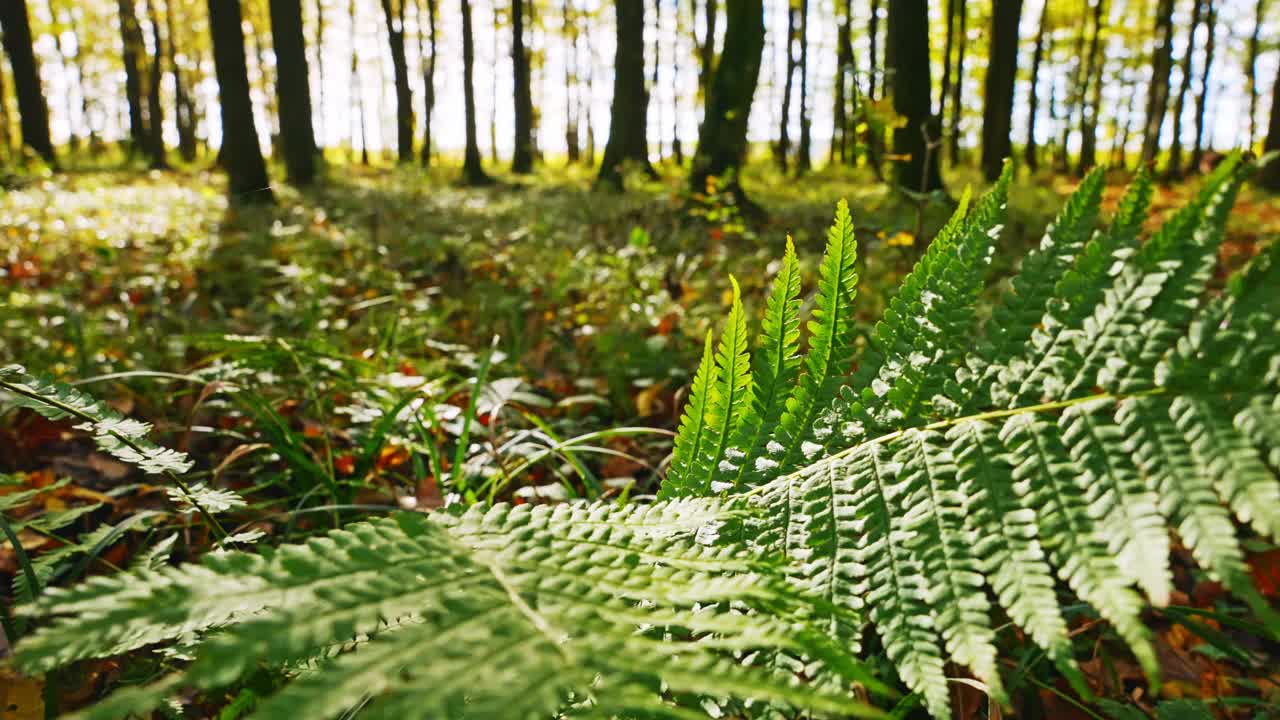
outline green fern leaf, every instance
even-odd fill
[[[788,237],[781,267],[767,302],[759,345],[753,362],[752,403],[745,412],[732,445],[743,453],[734,483],[736,490],[755,486],[764,481],[768,472],[776,468],[776,462],[764,457],[765,445],[772,437],[784,411],[799,372],[800,302],[800,279],[799,264],[792,241]]]
[[[702,489],[698,479],[708,474],[709,466],[706,460],[709,431],[707,427],[715,421],[711,413],[711,393],[719,375],[713,353],[712,334],[709,329],[705,339],[703,355],[691,385],[690,396],[675,439],[669,472],[658,493],[661,499],[698,495]]]
[[[712,392],[709,416],[716,424],[709,428],[708,446],[714,448],[708,462],[709,475],[700,481],[700,490],[694,494],[701,496],[731,489],[747,453],[732,444],[744,417],[753,405],[753,392],[746,322],[737,280],[730,276],[733,292],[732,305],[717,353],[717,382]]]

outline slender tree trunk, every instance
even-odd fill
[[[663,61],[660,42],[662,33],[661,16],[662,0],[654,0],[653,4],[654,16],[654,26],[652,50],[654,60],[649,85],[651,93],[656,93],[659,86],[660,70]],[[658,130],[655,142],[657,156],[660,162],[663,157],[663,144],[662,129],[664,125],[663,119],[663,106],[660,100],[654,103]]]
[[[932,145],[939,140],[939,127],[931,112],[932,101],[928,36],[927,0],[889,0],[885,64],[895,111],[905,119],[905,125],[894,130],[894,153],[901,158],[897,174],[897,185],[912,191],[929,192],[943,188],[939,167],[938,154]]]
[[[81,76],[79,68],[64,39],[67,33],[75,35],[69,12],[67,16],[67,23],[65,27],[60,27],[57,10],[53,0],[48,0],[47,7],[55,36],[55,42],[62,74],[66,76],[66,87],[63,94],[68,130],[68,147],[73,155],[79,150],[79,136],[77,132],[77,113],[70,88],[71,82],[70,78],[74,75],[78,80]],[[78,37],[75,41],[78,50],[81,41]],[[83,97],[84,88],[81,82],[80,90]],[[73,65],[76,69],[72,72]]]
[[[1204,62],[1201,72],[1200,90],[1195,99],[1195,127],[1194,142],[1191,158],[1191,167],[1193,171],[1198,171],[1204,152],[1205,118],[1209,89],[1209,80],[1215,52],[1215,42],[1217,10],[1212,0],[1205,0],[1207,6],[1204,24],[1206,28],[1206,42],[1204,56]]]
[[[25,0],[3,0],[0,4],[0,40],[9,59],[18,105],[22,142],[38,154],[51,166],[56,162],[50,135],[48,108],[41,85],[38,62],[35,55],[29,17]]]
[[[1268,132],[1263,144],[1263,153],[1280,151],[1280,66],[1278,66],[1275,80],[1272,85],[1271,105]],[[1261,186],[1276,192],[1280,192],[1280,162],[1273,161],[1263,167],[1259,175],[1258,181]]]
[[[280,116],[282,152],[290,181],[295,185],[306,186],[314,182],[316,169],[316,146],[313,126],[308,67],[303,29],[301,0],[269,0],[273,44],[277,65],[276,91]]]
[[[961,164],[961,130],[963,86],[967,48],[967,24],[968,14],[966,0],[957,0],[958,25],[959,41],[957,45],[957,52],[952,90],[950,131],[949,135],[951,163],[953,167]]]
[[[1262,26],[1265,22],[1266,0],[1257,0],[1253,29],[1248,43],[1247,70],[1246,78],[1249,101],[1249,128],[1247,148],[1252,149],[1257,141],[1257,107],[1259,95],[1257,81],[1257,60],[1260,50],[1260,35]]]
[[[808,58],[809,54],[808,30],[809,0],[800,0],[800,15],[801,19],[799,32],[800,50],[799,70],[800,76],[800,138],[797,150],[796,173],[803,174],[811,170],[811,120],[809,112],[810,98],[808,90]]]
[[[1030,78],[1028,104],[1028,123],[1026,139],[1024,147],[1024,162],[1029,170],[1034,171],[1039,168],[1039,156],[1035,132],[1038,113],[1038,84],[1041,67],[1044,55],[1047,30],[1049,21],[1049,0],[1043,0],[1034,47]]]
[[[591,27],[588,20],[587,32],[582,34],[585,45],[586,61],[577,63],[578,67],[585,67],[587,88],[586,89],[586,100],[580,104],[586,119],[586,138],[584,155],[582,161],[589,167],[595,164],[596,142],[592,108],[594,99],[595,71],[596,58],[592,41]]]
[[[613,94],[609,135],[596,185],[621,189],[623,184],[623,166],[628,162],[652,175],[656,175],[648,160],[647,127],[648,92],[645,87],[644,26],[644,0],[616,0],[616,51]]]
[[[414,158],[414,137],[413,102],[409,79],[404,37],[405,27],[405,4],[408,0],[380,0],[388,33],[388,42],[393,68],[394,85],[396,96],[397,157],[400,163],[411,163]]]
[[[680,39],[684,37],[684,29],[682,25],[680,7],[678,3],[673,10],[674,31],[671,37],[672,79],[671,89],[672,93],[672,155],[677,166],[683,166],[684,160],[684,153],[680,123],[681,114],[680,109],[680,73],[682,66],[680,47]]]
[[[1082,106],[1085,95],[1085,88],[1088,78],[1084,70],[1084,53],[1086,30],[1082,23],[1076,27],[1072,52],[1072,68],[1064,97],[1064,111],[1062,115],[1061,132],[1057,158],[1057,170],[1064,175],[1070,171],[1070,161],[1069,142],[1076,112]],[[1089,0],[1081,0],[1081,17],[1083,17],[1089,6]]]
[[[1201,20],[1202,0],[1193,0],[1192,17],[1187,36],[1187,45],[1181,64],[1181,78],[1174,105],[1173,118],[1173,136],[1166,171],[1166,179],[1177,180],[1183,176],[1182,157],[1183,145],[1182,141],[1185,101],[1192,84],[1193,57],[1195,50],[1195,34]]]
[[[880,63],[879,46],[879,32],[881,0],[870,0],[870,14],[868,23],[869,71],[867,96],[869,100],[874,100],[880,97],[882,93],[877,93],[878,82],[880,87],[884,85],[879,80]]]
[[[946,0],[945,7],[945,30],[944,49],[942,57],[943,65],[937,112],[938,118],[945,118],[947,102],[950,91],[955,29],[955,0]]]
[[[163,110],[161,100],[161,79],[163,75],[163,39],[154,0],[147,0],[148,20],[152,31],[153,53],[148,73],[147,94],[147,113],[148,119],[147,148],[151,169],[164,169],[168,167],[163,136]]]
[[[514,105],[514,122],[515,130],[512,171],[516,173],[532,173],[534,159],[532,126],[533,116],[533,107],[530,84],[530,61],[525,45],[525,23],[524,0],[512,0],[512,43],[511,54],[513,67]]]
[[[1120,123],[1120,115],[1116,115],[1116,131],[1113,135],[1113,141],[1111,153],[1111,165],[1122,169],[1127,166],[1127,147],[1134,114],[1134,108],[1136,92],[1134,87],[1126,82],[1124,95],[1126,99],[1123,124]]]
[[[463,65],[464,105],[466,144],[464,157],[463,181],[470,185],[490,184],[491,180],[483,170],[477,136],[475,99],[473,78],[474,50],[470,0],[460,0],[462,19],[463,47]]]
[[[325,118],[326,114],[325,91],[326,80],[325,47],[325,32],[326,26],[324,10],[324,0],[315,0],[316,23],[314,41],[314,47],[316,54],[317,82],[317,106],[319,110],[316,120],[317,146],[316,150],[318,157],[323,155],[323,147],[326,142],[326,131]]]
[[[437,51],[436,0],[427,0],[427,20],[429,48],[423,48],[423,12],[419,0],[414,0],[418,23],[418,42],[420,61],[423,74],[424,100],[424,121],[420,162],[424,168],[430,165],[432,149],[431,124],[435,98],[434,78]]]
[[[1011,123],[1016,75],[1019,38],[1019,25],[1022,0],[993,0],[990,59],[986,73],[982,147],[982,165],[986,178],[993,181],[999,177],[1004,160],[1011,155]]]
[[[850,61],[849,52],[851,48],[850,37],[851,9],[851,0],[845,0],[839,20],[837,32],[837,58],[834,88],[832,138],[827,164],[834,165],[838,162],[842,164],[847,161],[848,151],[848,127],[846,90]]]
[[[1092,19],[1093,27],[1087,59],[1087,67],[1085,81],[1089,91],[1089,97],[1083,102],[1081,129],[1081,147],[1077,173],[1082,176],[1096,164],[1097,130],[1101,107],[1101,91],[1104,79],[1105,62],[1101,54],[1101,37],[1104,31],[1103,25],[1106,9],[1106,0],[1094,0],[1094,5]]]
[[[7,160],[12,153],[12,140],[10,134],[10,119],[3,68],[0,68],[0,160]],[[4,30],[0,29],[1,38]]]
[[[167,39],[165,50],[174,83],[175,123],[178,135],[178,147],[180,155],[185,162],[192,162],[196,159],[197,145],[195,132],[196,124],[194,103],[187,89],[186,79],[177,60],[177,27],[174,10],[175,0],[168,0],[165,4],[165,16]]]
[[[230,199],[234,204],[264,204],[274,202],[254,120],[247,70],[240,0],[208,0],[209,25],[212,41],[222,120],[222,164],[228,174]]]
[[[128,108],[130,148],[128,153],[131,155],[147,147],[148,131],[144,107],[143,74],[141,55],[144,50],[144,42],[137,16],[134,0],[118,0],[118,6],[122,39],[122,58],[125,74],[126,99]]]
[[[565,136],[568,165],[576,164],[580,158],[579,133],[578,117],[577,113],[579,88],[577,75],[578,71],[578,37],[577,18],[573,11],[572,0],[563,0],[562,7],[563,25],[567,34],[566,60],[564,64],[565,104],[566,123],[565,128]]]
[[[747,129],[752,100],[757,85],[764,44],[763,0],[726,0],[726,40],[718,65],[733,71],[715,72],[710,84],[707,104],[690,175],[690,187],[693,192],[704,192],[709,177],[715,176],[726,182],[724,186],[749,210],[754,209],[742,192],[738,171],[745,158],[747,147]]]
[[[497,165],[499,161],[497,138],[497,89],[498,79],[496,71],[489,73],[490,85],[489,145],[491,163]],[[491,8],[492,32],[492,45],[496,57],[500,46],[499,30],[500,20],[496,1]]]
[[[793,93],[793,79],[797,64],[794,49],[797,35],[798,19],[798,9],[788,1],[788,10],[787,31],[785,47],[786,55],[784,87],[779,125],[779,136],[775,153],[779,171],[785,174],[788,170],[790,151],[790,137],[789,130],[791,115],[791,100]]]
[[[1159,0],[1155,23],[1155,45],[1152,57],[1152,73],[1147,95],[1146,118],[1141,156],[1141,161],[1145,164],[1153,163],[1159,148],[1159,138],[1167,110],[1172,62],[1172,38],[1173,30],[1172,17],[1174,4],[1174,0]]]
[[[352,129],[351,147],[354,153],[355,143],[358,135],[361,147],[360,158],[362,164],[367,166],[370,162],[368,147],[365,108],[362,86],[359,73],[359,60],[357,31],[358,11],[356,0],[352,0],[349,4],[349,12],[351,31],[350,91],[354,96],[357,111],[353,120],[357,123]]]

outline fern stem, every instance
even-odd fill
[[[173,471],[165,469],[163,473],[184,495],[200,515],[205,524],[215,533],[220,543],[226,539],[227,534],[218,521],[202,505],[194,495],[188,485]],[[87,423],[96,423],[97,419],[69,405],[48,397],[36,394],[0,379],[0,388],[56,408]],[[125,446],[140,454],[145,454],[144,449],[129,438],[113,430],[107,430],[109,434]]]

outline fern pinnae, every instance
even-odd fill
[[[788,235],[781,268],[775,279],[767,302],[759,345],[752,363],[752,403],[745,411],[734,438],[734,445],[744,453],[734,483],[736,490],[761,483],[775,461],[764,458],[765,445],[771,438],[784,411],[799,372],[800,300],[800,278],[799,265],[792,240]]]
[[[701,494],[698,476],[705,476],[706,468],[703,445],[707,434],[712,389],[717,381],[718,371],[713,354],[712,331],[708,330],[704,343],[703,355],[691,385],[690,395],[673,445],[672,458],[667,476],[661,486],[658,494],[660,500]]]
[[[753,393],[746,321],[737,280],[730,275],[733,295],[731,308],[716,357],[717,379],[711,395],[711,408],[709,414],[708,445],[714,448],[707,463],[708,472],[697,494],[717,493],[734,488],[734,480],[746,457],[746,452],[731,444],[745,415],[752,406]]]
[[[842,200],[838,203],[834,222],[827,234],[826,250],[820,268],[819,288],[812,319],[808,323],[810,346],[804,361],[805,368],[778,424],[770,455],[778,464],[774,471],[781,475],[796,468],[802,459],[808,459],[822,449],[817,433],[832,433],[831,427],[816,428],[815,420],[835,396],[852,362],[854,331],[853,302],[856,295],[858,278],[855,268],[857,246],[847,202]]]
[[[1059,420],[1063,442],[1068,448],[1072,459],[1085,475],[1082,479],[1091,516],[1099,518],[1099,528],[1117,565],[1123,573],[1141,587],[1155,606],[1167,606],[1172,588],[1172,573],[1169,563],[1170,546],[1168,532],[1158,511],[1156,495],[1147,487],[1129,458],[1130,449],[1125,442],[1125,433],[1112,419],[1113,400],[1102,399],[1074,405],[1064,410]]]

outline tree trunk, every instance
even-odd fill
[[[1181,64],[1181,78],[1174,105],[1173,122],[1173,135],[1165,176],[1169,180],[1177,180],[1183,176],[1182,159],[1182,140],[1185,100],[1192,84],[1192,66],[1195,47],[1195,35],[1201,19],[1202,4],[1201,0],[1193,0],[1192,17],[1187,36],[1187,45]]]
[[[943,189],[937,154],[933,146],[939,135],[938,123],[931,113],[930,62],[928,39],[927,0],[889,0],[885,62],[886,74],[892,94],[895,112],[905,119],[905,125],[894,130],[894,153],[899,156],[897,183],[902,188],[914,191],[927,192]]]
[[[644,26],[644,0],[616,0],[616,50],[613,93],[609,134],[596,185],[621,189],[623,185],[623,166],[627,163],[633,164],[653,176],[657,176],[648,160],[647,125],[648,94],[645,87]]]
[[[301,0],[269,0],[273,43],[277,65],[276,91],[280,116],[282,150],[290,182],[299,186],[306,186],[314,182],[316,167],[315,160],[316,146],[312,120],[312,108],[310,98],[310,87],[302,18]]]
[[[1195,128],[1194,143],[1191,158],[1191,167],[1193,171],[1198,170],[1201,162],[1204,150],[1205,118],[1209,87],[1210,74],[1215,52],[1215,41],[1217,10],[1212,0],[1205,0],[1207,7],[1207,13],[1204,22],[1207,31],[1203,65],[1201,76],[1200,90],[1195,99]]]
[[[144,51],[144,43],[133,0],[118,0],[118,6],[122,39],[122,61],[125,73],[125,86],[129,120],[130,156],[147,147],[148,130],[143,103],[143,73],[140,54]]]
[[[75,77],[79,83],[79,90],[82,98],[85,91],[79,66],[64,40],[67,34],[75,35],[71,13],[66,14],[67,22],[64,26],[58,20],[58,10],[53,0],[49,0],[47,6],[52,25],[50,30],[55,36],[55,46],[57,50],[60,66],[60,73],[66,77],[67,89],[63,92],[68,130],[68,148],[73,156],[79,151],[79,136],[77,132],[77,111],[73,99],[73,94],[70,90],[71,78]],[[78,54],[82,39],[77,36],[74,40]]]
[[[147,152],[150,158],[150,167],[155,170],[168,168],[163,137],[163,110],[161,102],[161,80],[163,73],[163,40],[157,14],[153,0],[148,0],[146,7],[152,32],[153,52],[148,73],[147,92]]]
[[[1076,110],[1082,106],[1085,95],[1084,85],[1089,81],[1084,71],[1084,52],[1086,33],[1085,27],[1081,23],[1076,29],[1071,57],[1074,61],[1064,97],[1064,112],[1062,116],[1060,142],[1057,149],[1057,170],[1064,175],[1069,172],[1070,164],[1069,142]],[[1081,17],[1089,7],[1089,0],[1081,0]]]
[[[1028,123],[1026,139],[1024,147],[1024,162],[1029,170],[1034,171],[1039,168],[1039,160],[1037,142],[1035,134],[1038,111],[1038,85],[1040,70],[1044,56],[1046,35],[1049,19],[1049,0],[1044,0],[1042,7],[1034,46],[1029,88],[1028,107]]]
[[[362,87],[360,80],[357,30],[358,10],[356,0],[351,0],[349,7],[351,52],[349,92],[354,96],[356,107],[356,113],[352,120],[356,123],[351,129],[351,139],[350,144],[353,155],[358,136],[361,148],[360,157],[363,165],[369,165],[370,159],[368,150],[365,109]]]
[[[808,0],[800,0],[800,14],[801,18],[799,34],[800,50],[799,70],[800,74],[800,138],[797,150],[796,173],[801,174],[808,172],[811,168],[811,119],[809,113],[810,98],[808,91],[808,13],[809,5]]]
[[[718,14],[718,5],[717,0],[703,0],[705,33],[702,41],[698,48],[700,63],[699,88],[704,98],[704,106],[708,97],[716,63],[716,33]]]
[[[1127,147],[1134,113],[1133,111],[1136,93],[1131,84],[1126,83],[1124,95],[1126,99],[1123,125],[1119,124],[1119,115],[1117,114],[1116,121],[1117,127],[1114,136],[1111,153],[1111,165],[1122,169],[1127,166]]]
[[[497,137],[497,114],[498,110],[497,95],[498,78],[496,72],[490,72],[488,76],[490,81],[489,147],[491,164],[497,165],[499,161]],[[491,5],[492,35],[492,45],[495,55],[499,52],[499,31],[500,21],[496,1]]]
[[[233,204],[264,204],[274,202],[254,120],[246,64],[240,0],[208,0],[208,12],[222,120],[222,146],[220,152],[223,166],[228,174],[230,198]]]
[[[422,43],[423,13],[419,0],[415,0],[415,11],[417,15],[419,33],[418,40],[420,61],[423,74],[424,100],[424,123],[420,156],[420,162],[423,167],[429,167],[431,156],[431,123],[435,97],[434,79],[437,49],[436,0],[427,0],[427,20],[429,44],[429,57]]]
[[[1081,149],[1076,173],[1082,176],[1096,164],[1097,132],[1098,121],[1101,111],[1101,93],[1104,77],[1105,65],[1100,53],[1106,0],[1094,0],[1094,11],[1092,16],[1093,28],[1087,59],[1086,84],[1089,89],[1089,97],[1083,102],[1081,129]]]
[[[566,119],[565,134],[567,161],[570,165],[578,163],[580,156],[577,94],[580,92],[578,85],[578,35],[577,18],[573,13],[572,0],[562,0],[562,23],[568,36],[564,67],[565,103],[565,115]]]
[[[1267,135],[1264,141],[1263,148],[1264,153],[1280,151],[1280,66],[1278,66],[1275,81],[1273,82],[1269,125]],[[1273,191],[1280,192],[1280,162],[1273,161],[1262,168],[1258,180],[1259,185]]]
[[[1247,88],[1249,100],[1249,125],[1248,142],[1246,148],[1252,150],[1257,140],[1257,103],[1259,94],[1257,83],[1257,60],[1260,50],[1260,33],[1265,20],[1266,0],[1257,0],[1253,29],[1248,43],[1247,70]]]
[[[943,66],[939,96],[937,115],[940,119],[946,117],[947,100],[950,92],[952,61],[954,41],[955,0],[946,0],[945,7],[945,30],[944,49],[942,57]]]
[[[0,68],[0,160],[7,160],[12,152],[12,141],[10,135],[10,120],[3,68]],[[0,28],[0,39],[3,35],[3,30]]]
[[[848,120],[846,91],[850,64],[851,0],[845,0],[837,29],[837,58],[834,88],[832,138],[829,153],[828,163],[834,165],[838,162],[842,164],[848,160]]]
[[[317,135],[317,145],[316,152],[318,156],[322,156],[323,152],[322,147],[326,143],[325,124],[326,107],[325,98],[325,84],[326,77],[325,66],[325,31],[324,0],[315,0],[316,24],[315,28],[314,47],[316,54],[317,82],[317,105],[319,112],[316,119],[318,124],[316,129]]]
[[[406,0],[380,0],[388,33],[388,42],[393,68],[394,85],[396,98],[397,157],[400,163],[409,163],[413,161],[413,134],[414,128],[412,95],[409,82],[404,36],[404,12]]]
[[[680,122],[681,117],[680,106],[680,71],[682,67],[680,48],[680,39],[685,36],[681,21],[681,13],[678,3],[673,12],[674,31],[671,38],[672,78],[671,88],[672,94],[672,141],[671,148],[673,157],[677,166],[683,166],[684,160],[684,153]]]
[[[725,72],[715,72],[711,80],[705,113],[690,174],[690,187],[693,192],[704,192],[708,178],[714,176],[725,180],[725,186],[747,210],[754,209],[742,192],[738,170],[745,159],[747,148],[747,129],[752,100],[757,86],[764,44],[763,0],[726,0],[726,40],[719,62],[719,67],[733,69]]]
[[[1172,17],[1174,4],[1173,0],[1159,0],[1154,32],[1155,42],[1152,59],[1152,73],[1147,96],[1146,118],[1141,156],[1141,161],[1145,164],[1153,163],[1159,148],[1159,138],[1167,110],[1172,62],[1172,38],[1173,30]]]
[[[965,62],[967,49],[967,9],[966,0],[957,0],[958,26],[959,38],[952,89],[950,131],[949,135],[951,163],[953,167],[959,165],[961,161],[961,154],[960,143],[961,138],[962,98]]]
[[[532,124],[533,118],[533,108],[530,83],[530,61],[525,45],[525,23],[524,0],[512,0],[512,45],[511,52],[513,72],[514,100],[514,146],[512,162],[512,172],[524,174],[532,172],[534,158]]]
[[[868,27],[869,64],[868,87],[867,96],[869,100],[874,100],[881,96],[877,94],[877,84],[880,67],[879,42],[879,18],[881,6],[881,0],[871,0]],[[883,89],[883,81],[879,85]]]
[[[489,184],[491,180],[483,170],[477,135],[477,124],[473,78],[474,50],[470,0],[460,0],[462,19],[463,47],[463,72],[465,129],[466,141],[464,158],[463,179],[466,184],[473,185]]]
[[[1011,155],[1011,125],[1019,41],[1019,25],[1022,0],[993,0],[990,58],[986,72],[984,113],[982,135],[982,165],[986,179],[993,181],[999,177],[1004,160]]]
[[[788,13],[785,52],[786,56],[784,85],[779,126],[779,137],[775,151],[775,155],[779,171],[785,174],[788,169],[790,150],[790,141],[789,128],[791,113],[791,100],[793,92],[793,78],[797,64],[794,49],[797,34],[798,18],[798,9],[788,0]]]
[[[0,32],[5,52],[9,58],[18,105],[22,142],[38,154],[51,166],[56,162],[50,135],[48,109],[41,85],[38,62],[34,53],[32,34],[25,0],[2,0],[0,4]]]
[[[177,61],[177,26],[173,0],[168,0],[165,4],[167,39],[165,50],[174,82],[175,106],[175,120],[178,136],[178,147],[180,155],[185,162],[195,161],[197,151],[195,107],[187,88],[186,80]]]

